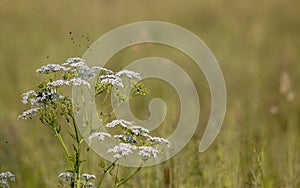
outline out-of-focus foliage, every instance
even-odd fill
[[[209,116],[210,108],[210,95],[208,86],[201,71],[197,70],[190,59],[176,50],[160,45],[136,45],[126,49],[113,57],[107,66],[117,72],[135,59],[150,56],[158,56],[168,58],[175,61],[191,75],[200,94],[201,114],[199,129],[184,150],[167,162],[152,168],[146,168],[131,182],[127,183],[123,187],[289,187],[299,187],[300,165],[300,153],[299,140],[300,136],[299,119],[299,90],[297,81],[300,80],[299,52],[300,48],[300,16],[299,11],[300,1],[281,0],[265,1],[242,1],[238,0],[220,1],[201,1],[197,0],[179,1],[165,0],[142,1],[74,0],[59,1],[17,0],[0,0],[0,7],[0,107],[0,171],[10,171],[16,175],[15,187],[57,187],[60,169],[67,166],[62,159],[57,142],[45,129],[37,126],[35,122],[25,122],[17,121],[17,115],[25,109],[20,102],[20,95],[37,84],[40,78],[34,75],[34,70],[44,64],[63,62],[68,57],[81,56],[91,44],[103,34],[119,26],[136,21],[155,20],[170,22],[185,27],[203,39],[217,58],[223,71],[227,87],[228,97],[227,111],[223,127],[214,144],[205,153],[197,153],[198,145]],[[163,125],[156,130],[159,135],[167,138],[175,129],[179,112],[178,99],[173,88],[159,80],[146,80],[145,85],[151,92],[146,96],[137,97],[131,104],[136,116],[142,119],[149,118],[148,103],[152,97],[160,97],[165,100],[168,106],[168,114]],[[98,161],[95,153],[90,161]],[[103,183],[108,187],[113,179]],[[87,165],[91,168],[96,164],[91,162]],[[157,87],[161,83],[164,89]]]

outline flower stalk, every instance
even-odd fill
[[[107,153],[111,154],[115,160],[107,166],[105,164],[101,167],[103,171],[96,186],[100,188],[106,176],[111,174],[114,178],[113,183],[115,187],[119,187],[128,181],[142,169],[144,162],[151,158],[155,158],[159,155],[158,144],[170,145],[168,141],[159,137],[152,137],[149,131],[145,128],[123,119],[113,119],[114,109],[107,113],[108,107],[112,104],[106,105],[110,95],[114,91],[113,88],[118,88],[116,93],[114,93],[118,100],[118,104],[129,100],[133,97],[140,95],[144,95],[149,92],[140,81],[141,75],[135,72],[127,70],[123,70],[116,73],[103,67],[88,67],[83,59],[79,58],[70,58],[62,64],[50,64],[37,69],[37,73],[49,76],[39,84],[36,90],[31,90],[22,95],[22,102],[26,105],[32,106],[18,117],[25,120],[37,117],[42,125],[45,125],[57,138],[63,150],[67,162],[71,167],[67,172],[60,173],[58,177],[67,185],[71,188],[78,188],[91,187],[96,188],[93,182],[97,180],[95,175],[83,173],[86,171],[85,164],[88,160],[89,152],[92,142],[102,142],[109,137],[119,142],[113,147],[108,149]],[[71,87],[88,87],[95,86],[95,97],[100,97],[104,100],[102,100],[99,113],[101,118],[101,121],[108,130],[107,132],[100,132],[89,127],[87,132],[81,135],[77,126],[73,110],[74,106],[70,97],[63,94],[63,87]],[[126,177],[121,177],[121,169],[118,160],[125,157],[131,157],[131,155],[138,155],[142,160],[142,164],[130,175]],[[128,88],[128,82],[132,90],[131,95],[127,97],[122,94],[122,88]],[[70,143],[65,141],[67,136],[61,133],[62,128],[71,135]],[[84,141],[87,141],[87,149],[84,149]],[[73,148],[73,152],[70,152],[70,148]],[[64,126],[66,122],[67,126]]]

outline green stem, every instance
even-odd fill
[[[75,160],[73,168],[74,172],[75,173],[77,174],[76,181],[75,179],[77,188],[80,188],[80,173],[81,175],[80,170],[81,172],[80,167],[80,165],[81,161],[80,163],[81,146],[81,139],[79,137],[78,131],[74,116],[71,114],[68,115],[72,118],[73,129],[74,128],[76,142],[77,144],[77,148],[75,152]]]
[[[102,103],[102,106],[101,107],[103,108],[108,98],[110,91],[110,89],[108,89],[106,93],[106,95]]]
[[[68,115],[72,118],[72,119],[74,131],[75,132],[76,142],[79,143],[80,141],[77,127],[75,119],[73,115],[71,114]]]
[[[117,165],[116,176],[115,174],[114,188],[116,188],[118,183],[118,175],[119,169],[119,165]]]
[[[103,181],[105,176],[106,176],[107,172],[109,172],[109,171],[113,166],[114,168],[114,166],[118,159],[117,159],[112,163],[104,170],[99,182],[97,186],[97,188],[101,188],[100,187]]]
[[[77,144],[76,159],[75,167],[77,176],[77,188],[80,188],[80,173],[81,175],[80,168],[80,162],[81,164],[80,160],[80,156],[81,144],[78,140]]]
[[[107,114],[109,115],[104,119],[103,120],[102,122],[104,126],[105,125],[107,121],[108,121],[110,117],[115,111],[115,109],[114,109],[109,113],[111,114]]]
[[[55,137],[56,136],[58,138],[59,142],[63,148],[64,151],[67,158],[67,160],[71,167],[72,169],[73,165],[72,162],[70,160],[70,156],[65,144],[61,135],[56,131]]]
[[[88,156],[89,152],[91,143],[91,140],[89,140],[88,147],[86,150],[85,157],[84,158],[84,162],[81,168],[82,170],[86,167],[85,166]]]
[[[125,179],[118,184],[117,185],[116,187],[120,187],[121,185],[125,183],[129,180],[135,175],[142,169],[143,165],[144,162],[142,162],[140,167],[137,168],[135,172],[134,170],[134,173],[133,173]]]

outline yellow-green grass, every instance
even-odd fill
[[[125,184],[124,187],[175,187],[179,188],[202,187],[300,187],[300,147],[300,123],[299,118],[300,110],[298,81],[300,80],[300,36],[299,11],[300,1],[275,0],[271,1],[242,1],[238,0],[220,1],[215,0],[209,1],[187,0],[189,1],[159,0],[148,1],[142,0],[113,1],[87,0],[44,1],[32,0],[0,0],[0,7],[0,130],[0,171],[10,171],[16,174],[17,181],[11,187],[56,187],[58,183],[57,175],[68,168],[57,140],[45,128],[38,125],[38,121],[17,121],[17,115],[27,108],[21,104],[20,95],[35,86],[41,78],[35,74],[35,69],[47,63],[60,63],[69,57],[81,56],[92,42],[105,33],[119,26],[136,21],[153,20],[170,22],[185,27],[196,34],[205,41],[217,58],[223,71],[228,93],[227,111],[223,126],[214,144],[205,153],[198,153],[197,149],[210,112],[210,96],[208,86],[201,72],[193,71],[193,66],[188,65],[192,61],[177,51],[161,46],[154,48],[140,47],[138,51],[127,49],[118,55],[109,65],[118,70],[114,63],[119,63],[123,66],[136,58],[157,54],[171,58],[191,73],[200,94],[201,112],[199,128],[190,142],[183,150],[170,160],[160,165],[145,168],[131,181]],[[148,112],[137,114],[147,108],[147,100],[152,96],[160,96],[165,99],[170,108],[165,125],[155,132],[164,136],[172,133],[172,123],[177,121],[178,109],[174,101],[178,101],[177,96],[169,97],[168,92],[173,90],[166,84],[161,91],[153,86],[148,80],[151,92],[148,99],[138,98],[133,104],[144,101],[133,108],[138,117],[146,118]],[[281,76],[286,73],[290,76],[291,90],[295,96],[290,102],[285,94],[280,93]],[[99,169],[95,167],[98,156],[93,154],[88,166],[92,173],[99,174]],[[104,187],[110,187],[113,179],[107,179]]]

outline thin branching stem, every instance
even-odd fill
[[[63,139],[61,135],[60,135],[57,131],[55,136],[58,138],[59,142],[61,145],[63,149],[68,162],[70,165],[72,169],[73,166],[73,164],[70,160],[70,155],[65,144]]]
[[[121,185],[125,183],[138,173],[142,168],[143,166],[142,165],[136,169],[132,174],[123,180],[119,183],[118,183],[116,187],[120,187]]]
[[[116,188],[119,181],[118,178],[119,169],[119,165],[117,165],[115,177],[114,183],[114,187]]]
[[[107,173],[108,172],[114,168],[115,164],[116,163],[118,159],[117,159],[112,163],[104,170],[103,169],[103,173],[97,186],[97,188],[101,188],[100,187]]]

